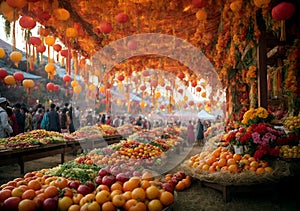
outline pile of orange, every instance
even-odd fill
[[[268,173],[273,171],[272,167],[270,167],[266,161],[262,160],[258,160],[253,157],[249,154],[245,154],[243,155],[239,154],[235,154],[230,151],[224,147],[219,147],[212,151],[204,151],[191,157],[188,161],[187,165],[190,167],[195,168],[197,171],[202,172],[214,173],[215,172],[223,172],[238,173],[247,171],[249,172],[253,172],[259,175],[261,174]]]

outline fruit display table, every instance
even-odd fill
[[[25,162],[46,157],[51,156],[58,154],[61,154],[61,163],[64,163],[64,157],[66,150],[67,143],[56,143],[54,144],[48,144],[40,146],[35,146],[23,148],[19,148],[2,150],[0,152],[0,165],[5,165],[13,163],[18,163],[20,167],[20,170],[21,174],[25,174],[24,173]]]

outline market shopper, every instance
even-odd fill
[[[9,135],[14,136],[18,134],[18,127],[17,120],[14,113],[12,108],[8,106],[7,105],[6,110],[8,117],[8,121],[11,126],[13,130],[13,131],[14,132]]]
[[[41,122],[43,118],[43,112],[42,108],[38,108],[34,115],[33,116],[33,128],[34,130],[39,129],[41,129]]]
[[[55,108],[56,108],[56,105],[55,104],[51,104],[50,107],[50,111],[48,112],[49,122],[48,130],[51,131],[61,132],[60,122],[59,115]]]
[[[0,137],[2,138],[9,137],[13,132],[13,130],[11,126],[8,121],[8,116],[6,111],[7,103],[7,99],[3,97],[1,97],[0,100]]]
[[[74,125],[74,129],[76,130],[80,128],[80,112],[79,107],[76,107],[74,113],[73,118],[74,116],[73,121]]]
[[[60,115],[60,122],[61,130],[63,133],[67,133],[69,129],[69,126],[70,122],[69,118],[67,114],[67,109],[65,108],[63,108]]]
[[[189,146],[194,144],[195,142],[195,138],[194,125],[193,125],[191,120],[189,120],[189,123],[187,127],[187,145]]]
[[[197,124],[196,131],[197,135],[196,136],[197,142],[200,146],[203,145],[204,145],[204,130],[203,125],[200,119],[198,119]]]
[[[25,115],[22,114],[20,110],[21,110],[21,105],[20,103],[16,103],[13,108],[14,113],[16,117],[18,125],[18,134],[21,133],[25,132],[24,131],[25,125]]]

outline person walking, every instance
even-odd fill
[[[200,119],[198,119],[197,124],[197,128],[196,126],[197,130],[196,128],[197,134],[196,136],[197,142],[200,146],[205,144],[203,142],[204,136],[204,134],[203,125]]]
[[[8,116],[6,111],[7,103],[7,99],[3,97],[1,97],[0,100],[0,137],[3,138],[9,137],[13,132],[13,130],[11,126],[8,121]]]
[[[190,146],[194,144],[195,142],[195,138],[194,125],[193,125],[191,120],[189,120],[189,123],[187,127],[187,145]]]
[[[48,130],[51,131],[61,132],[60,121],[59,115],[55,108],[56,108],[56,105],[55,104],[51,104],[50,107],[50,111],[48,113],[49,121],[49,125]]]
[[[17,120],[14,113],[12,108],[8,106],[7,105],[6,110],[8,117],[8,121],[11,126],[13,130],[13,133],[9,135],[14,136],[18,134],[18,127]]]
[[[22,114],[20,110],[21,110],[21,105],[20,103],[16,103],[14,106],[14,113],[16,117],[18,125],[18,133],[22,133],[24,132],[25,124],[25,115]]]

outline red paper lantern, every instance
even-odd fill
[[[195,105],[194,104],[194,101],[189,101],[188,105],[189,104],[191,106]]]
[[[26,0],[6,0],[6,3],[10,6],[14,8],[16,8],[20,9],[26,6],[27,2]]]
[[[70,82],[71,82],[71,76],[70,75],[67,75],[63,76],[63,81],[67,83]]]
[[[39,46],[42,42],[40,38],[38,37],[31,36],[29,40],[29,43],[35,46]]]
[[[37,52],[42,53],[44,53],[46,51],[46,47],[44,45],[40,45],[36,47]]]
[[[158,81],[156,80],[152,80],[151,82],[151,86],[156,87],[158,86]]]
[[[34,28],[36,26],[36,22],[32,17],[28,16],[22,16],[19,21],[19,23],[21,27],[29,30]]]
[[[181,72],[178,73],[178,78],[182,80],[184,77],[185,79],[185,74]]]
[[[37,2],[41,0],[39,0],[27,0],[27,2],[34,2],[32,3]]]
[[[137,48],[137,43],[135,41],[131,40],[129,42],[128,40],[127,47],[131,50],[136,50]]]
[[[279,21],[284,20],[286,20],[292,17],[295,11],[295,8],[293,4],[288,2],[283,2],[279,4],[272,9],[272,16],[275,20]]]
[[[201,87],[196,87],[196,91],[199,92],[201,92],[202,88],[201,90]]]
[[[38,33],[39,35],[45,37],[49,35],[50,34],[50,30],[45,28],[39,28]]]
[[[7,76],[8,76],[8,74],[7,70],[3,69],[5,68],[0,68],[0,78],[3,79]]]
[[[129,18],[128,15],[122,12],[120,13],[116,16],[116,18],[117,22],[122,23],[123,23],[127,22]]]
[[[64,49],[60,51],[61,56],[66,57],[70,56],[69,57],[70,59],[72,57],[71,53],[70,55],[68,49]]]
[[[122,81],[126,78],[122,75],[120,75],[116,78],[120,81]]]
[[[171,90],[171,86],[167,85],[166,88],[166,90]]]
[[[13,75],[14,79],[17,81],[21,81],[25,78],[24,77],[23,73],[19,72],[15,72]]]
[[[207,2],[205,1],[207,0],[192,0],[192,5],[195,7],[200,8],[205,7]]]
[[[102,22],[101,24],[100,22],[99,28],[100,32],[106,34],[110,33],[112,31],[112,27],[110,23],[106,22]]]
[[[145,70],[142,72],[142,74],[144,77],[148,77],[150,75],[149,71]]]
[[[53,88],[53,91],[58,91],[60,88],[60,86],[55,84]]]
[[[51,17],[51,15],[47,12],[41,12],[38,16],[39,18],[45,21],[48,21]]]
[[[143,86],[140,86],[140,90],[145,91],[146,90],[146,86],[145,85],[141,85]]]
[[[60,44],[54,44],[53,47],[53,49],[57,52],[61,51],[62,47]]]
[[[160,109],[164,109],[166,107],[164,105],[160,105]]]
[[[48,82],[46,86],[47,90],[51,91],[55,90],[54,89],[55,84],[51,82],[49,82],[49,84]]]
[[[196,81],[192,81],[191,84],[192,87],[196,87],[197,86],[197,82]]]
[[[178,91],[177,89],[178,93],[183,94],[183,89],[178,89]]]

